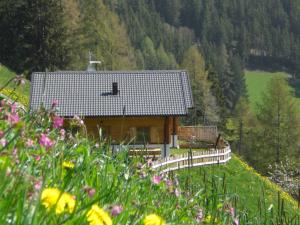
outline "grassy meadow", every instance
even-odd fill
[[[261,100],[262,94],[264,91],[268,83],[272,78],[272,77],[277,76],[287,77],[289,75],[283,72],[274,72],[274,73],[262,71],[245,71],[245,77],[248,94],[248,95],[252,110],[256,111],[257,109],[257,105]],[[300,110],[300,98],[295,98],[296,101],[299,106],[299,112]]]
[[[64,119],[56,115],[56,107],[60,105],[54,101],[52,110],[46,111],[42,109],[38,112],[33,114],[27,114],[19,110],[17,106],[6,101],[0,102],[0,224],[37,225],[43,224],[52,225],[60,224],[107,225],[117,224],[124,225],[191,225],[196,224],[229,225],[249,224],[254,225],[268,224],[285,225],[300,225],[300,211],[295,200],[277,186],[255,172],[252,168],[235,156],[227,165],[219,165],[200,168],[193,168],[166,174],[162,174],[151,169],[152,161],[142,158],[130,157],[126,145],[121,153],[117,154],[112,153],[109,142],[105,140],[91,140],[87,138],[86,130],[81,118],[77,117],[70,119],[70,130],[63,129]],[[172,154],[180,154],[187,151],[187,149],[172,150]],[[6,74],[6,80],[12,72],[3,69],[1,74]],[[19,90],[13,83],[7,86],[13,90]]]

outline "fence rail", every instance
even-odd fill
[[[231,149],[229,144],[228,144],[222,149],[214,149],[203,151],[189,153],[178,156],[172,157],[168,157],[154,162],[152,166],[153,170],[158,170],[162,173],[165,173],[171,171],[178,170],[186,168],[196,167],[208,165],[219,164],[224,164],[228,162],[231,158]]]

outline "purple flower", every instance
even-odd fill
[[[111,211],[111,215],[114,216],[114,217],[119,215],[123,210],[122,206],[118,205],[114,205],[116,206],[113,206]]]
[[[26,143],[25,144],[26,147],[30,148],[34,146],[34,141],[31,139],[27,139]]]
[[[146,177],[147,176],[146,172],[142,171],[139,173],[140,178],[142,178],[142,179]]]
[[[14,114],[9,114],[7,119],[10,124],[15,124],[19,122],[20,120],[20,119],[17,113],[12,113]]]
[[[58,100],[54,99],[53,101],[52,99],[52,108],[55,108],[58,104]]]
[[[95,189],[88,186],[85,186],[84,189],[86,193],[87,193],[90,198],[91,198],[95,195],[96,191]]]
[[[152,182],[152,183],[158,185],[161,181],[161,177],[156,175],[154,177],[153,175]]]
[[[9,107],[11,107],[11,111],[12,113],[16,113],[17,108],[17,104],[15,103],[14,103]]]
[[[173,185],[171,184],[173,184],[171,180],[166,180],[166,185],[169,187]]]
[[[7,140],[5,138],[1,138],[3,139],[0,139],[0,146],[1,144],[3,148],[4,147],[7,145]]]
[[[49,137],[48,138],[46,134],[41,134],[40,141],[39,139],[39,144],[47,149],[51,148],[54,144],[54,143]]]
[[[62,117],[56,116],[53,118],[53,126],[55,129],[59,128],[63,126],[64,120]]]
[[[150,158],[147,162],[148,167],[152,167],[153,166],[153,162]]]

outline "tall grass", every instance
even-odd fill
[[[209,180],[207,175],[203,174],[195,179],[203,179],[202,185],[195,184],[194,178],[188,175],[190,171],[183,177],[173,173],[163,175],[151,170],[151,162],[141,158],[130,158],[126,146],[119,154],[112,154],[109,143],[105,141],[93,141],[88,139],[85,133],[85,128],[80,118],[76,117],[69,122],[76,132],[65,131],[62,127],[63,119],[55,115],[56,102],[50,111],[41,110],[35,113],[27,114],[17,109],[16,105],[1,100],[0,111],[0,224],[29,224],[33,225],[48,224],[92,224],[91,219],[98,220],[93,224],[104,224],[105,215],[112,220],[114,224],[144,224],[163,225],[165,220],[167,224],[268,224],[299,224],[299,217],[285,213],[285,203],[280,198],[280,209],[276,213],[263,207],[263,194],[256,215],[250,218],[245,209],[238,207],[239,196],[234,193],[227,191],[227,177],[214,177]],[[91,208],[96,205],[104,211],[96,211],[97,217],[91,217]],[[160,217],[146,217],[152,214]],[[56,189],[59,195],[54,195]]]

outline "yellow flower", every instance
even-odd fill
[[[145,225],[166,225],[165,221],[160,217],[155,214],[149,214],[151,215],[146,216],[143,222],[144,224]]]
[[[75,165],[74,164],[74,163],[68,161],[64,161],[62,166],[67,169],[73,169]]]
[[[56,206],[55,210],[56,214],[60,214],[66,211],[70,213],[72,213],[74,210],[76,201],[75,203],[75,201],[74,196],[71,195],[67,193],[61,193],[61,191],[59,189],[55,188],[48,188],[44,190],[43,190],[41,198],[42,204],[48,209],[54,206]]]
[[[97,205],[95,203],[89,211],[88,210],[87,216],[87,220],[89,223],[89,225],[112,225],[112,221],[109,215],[102,209]]]

